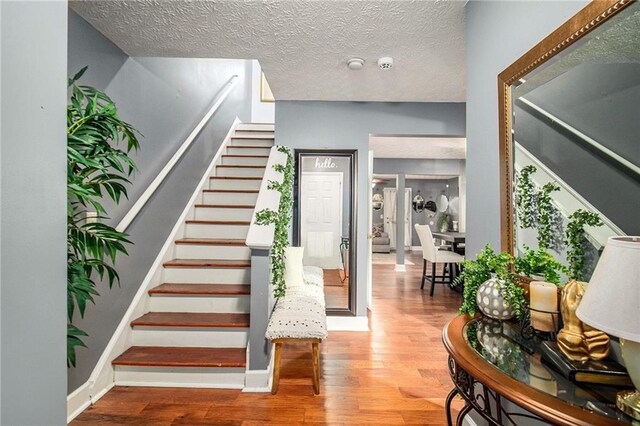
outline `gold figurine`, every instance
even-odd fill
[[[557,339],[558,346],[563,354],[569,359],[574,361],[599,360],[606,358],[609,352],[609,338],[607,334],[601,331],[595,329],[581,322],[576,315],[577,308],[584,294],[587,283],[573,280],[564,286],[562,291],[561,306],[561,312],[564,326],[558,334]]]

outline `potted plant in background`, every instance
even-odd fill
[[[519,280],[513,272],[513,258],[508,252],[495,253],[488,244],[477,256],[475,260],[464,261],[462,271],[454,282],[455,286],[464,282],[463,302],[458,312],[473,315],[478,309],[485,315],[491,318],[502,320],[511,319],[514,315],[520,319],[527,303],[524,297],[524,291],[519,285]]]
[[[451,213],[443,212],[439,215],[436,225],[436,227],[437,231],[442,232],[446,232],[449,228],[451,223],[452,217]]]
[[[523,255],[514,259],[514,271],[518,274],[541,281],[549,282],[559,286],[561,282],[561,274],[566,274],[570,271],[563,265],[554,258],[550,253],[543,249],[533,250],[526,246],[523,246],[524,251]]]

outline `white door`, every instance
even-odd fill
[[[368,236],[368,249],[367,256],[368,254],[367,277],[367,305],[370,309],[372,305],[372,241],[373,209],[369,207]],[[373,182],[373,170],[374,154],[373,150],[368,150],[368,182]],[[372,206],[372,190],[368,190],[368,196],[367,205]]]
[[[390,248],[395,250],[396,244],[395,234],[396,218],[396,196],[397,190],[394,188],[383,188],[384,208],[384,231],[388,233],[390,240]]]
[[[302,186],[301,195],[301,242],[304,249],[304,264],[316,266],[327,269],[338,269],[342,267],[340,255],[340,247],[342,231],[342,173],[325,173],[303,172],[301,182]]]
[[[404,239],[405,249],[410,250],[412,243],[412,188],[405,188],[405,207],[404,211],[405,215],[404,222]]]

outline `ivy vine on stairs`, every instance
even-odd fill
[[[277,190],[280,194],[280,200],[277,213],[270,209],[264,209],[256,213],[256,224],[261,225],[275,224],[274,235],[274,240],[270,251],[272,285],[274,286],[274,296],[277,298],[283,297],[286,290],[284,279],[284,274],[285,248],[289,246],[289,225],[291,221],[293,198],[293,176],[294,172],[293,157],[290,148],[283,146],[278,146],[277,150],[287,155],[286,165],[278,164],[273,165],[274,170],[283,174],[283,179],[281,183],[273,180],[269,181],[268,189]]]

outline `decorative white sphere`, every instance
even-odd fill
[[[477,291],[476,302],[479,309],[485,316],[499,320],[507,320],[514,317],[515,313],[509,303],[503,298],[502,290],[503,282],[496,278],[490,278],[490,279],[481,284]]]

